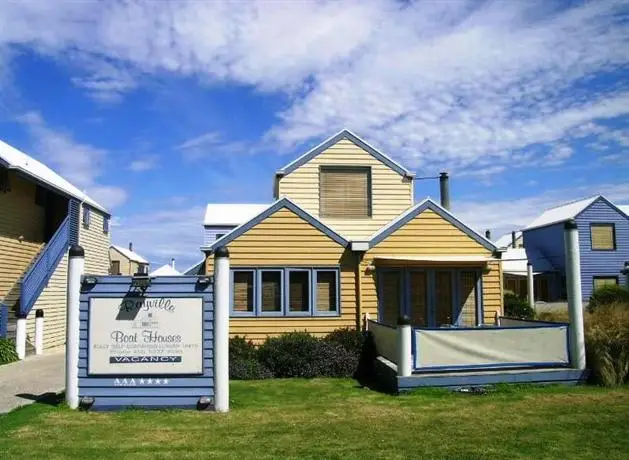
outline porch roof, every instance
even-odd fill
[[[491,256],[475,255],[432,255],[410,256],[391,255],[391,256],[386,255],[384,256],[377,256],[373,259],[377,262],[378,260],[387,261],[398,261],[421,262],[441,262],[464,263],[480,263],[478,264],[486,263],[493,260],[499,260]]]

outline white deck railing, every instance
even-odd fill
[[[398,357],[398,332],[396,328],[369,320],[368,323],[368,330],[372,333],[374,340],[377,352],[379,355],[384,357],[397,365]]]

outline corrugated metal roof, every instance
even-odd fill
[[[149,276],[180,276],[181,274],[180,272],[175,269],[169,264],[165,264],[157,269],[150,273],[149,272]]]
[[[235,203],[211,203],[207,205],[204,220],[204,226],[238,226],[248,221],[270,206],[269,204]]]
[[[509,248],[504,252],[502,254],[502,264],[503,272],[505,273],[524,276],[527,272],[527,264],[530,260],[534,264],[535,273],[548,272],[555,270],[550,261],[534,248]]]
[[[628,216],[629,216],[629,205],[618,205],[618,208]]]
[[[54,189],[88,204],[97,209],[108,214],[107,209],[92,199],[65,179],[44,164],[6,143],[0,140],[0,157],[1,163],[6,163],[6,168],[17,170],[40,181]]]
[[[135,252],[120,246],[114,245],[110,246],[112,247],[122,254],[124,256],[130,260],[139,263],[144,263],[148,264],[149,262],[141,256]]]
[[[575,217],[601,196],[596,194],[596,196],[568,203],[546,210],[525,228],[525,230],[549,225],[566,221]]]

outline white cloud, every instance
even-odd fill
[[[103,171],[102,164],[107,152],[94,146],[76,141],[70,133],[55,130],[48,126],[39,112],[30,111],[17,118],[28,130],[34,144],[34,153],[38,154],[44,162],[54,169],[62,176],[79,188],[83,190],[94,199],[109,209],[115,208],[126,201],[127,195],[124,189],[101,184],[99,179]]]
[[[115,243],[126,247],[129,241],[134,243],[134,250],[150,261],[153,269],[175,258],[179,269],[183,269],[200,260],[203,256],[200,250],[203,240],[203,233],[202,222],[205,208],[201,206],[173,206],[160,209],[153,209],[149,212],[130,215],[120,219],[117,226],[112,230],[112,239]]]
[[[143,157],[137,158],[131,162],[128,169],[134,172],[142,172],[146,171],[151,170],[157,167],[158,157],[157,155],[144,155]]]
[[[513,157],[534,146],[545,146],[529,153],[529,165],[554,164],[568,159],[567,150],[552,150],[588,136],[600,137],[602,143],[613,142],[602,135],[608,130],[595,122],[629,115],[629,86],[624,79],[611,84],[590,84],[597,75],[605,77],[629,64],[629,22],[619,17],[627,13],[627,2],[610,1],[582,2],[571,6],[558,2],[361,2],[357,1],[335,2],[150,2],[138,1],[119,2],[1,2],[0,7],[0,47],[26,46],[81,68],[80,75],[72,80],[96,98],[115,100],[136,87],[144,76],[168,74],[198,77],[201,81],[238,83],[287,95],[287,106],[278,115],[280,121],[263,138],[285,148],[348,127],[360,133],[413,168],[447,167],[454,170],[513,164]],[[550,151],[552,161],[543,161]]]

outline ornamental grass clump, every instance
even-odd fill
[[[18,360],[17,354],[15,350],[15,343],[13,340],[2,338],[0,338],[0,365],[9,363],[14,362]]]
[[[588,367],[592,370],[592,377],[595,382],[609,387],[616,386],[629,382],[629,303],[613,303],[605,305],[598,305],[594,312],[586,315],[585,332]]]

